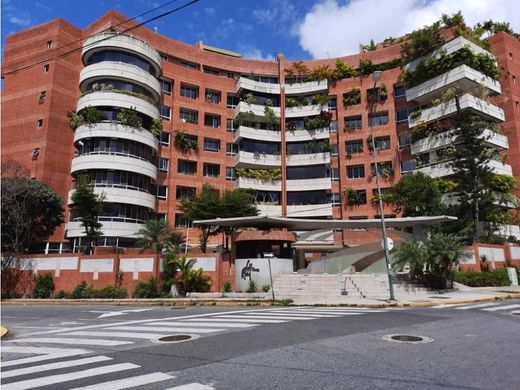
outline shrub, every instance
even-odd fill
[[[224,282],[222,291],[223,293],[227,293],[231,292],[231,283],[229,281],[225,281],[227,282]]]
[[[86,281],[82,281],[75,287],[70,296],[70,298],[75,299],[90,298],[90,290],[88,285]]]
[[[69,293],[68,295],[64,290],[60,290],[57,294],[55,294],[54,298],[58,299],[62,299],[67,298],[69,297]]]
[[[263,284],[261,288],[264,293],[265,293],[269,292],[271,288],[270,284],[266,284],[268,283],[264,284]]]
[[[43,275],[38,275],[36,278],[36,282],[32,293],[32,297],[42,299],[50,298],[53,291],[54,291],[55,287],[51,273],[46,273]]]
[[[248,284],[248,288],[247,288],[246,292],[251,293],[252,293],[256,292],[257,288],[257,284],[254,280],[250,280]]]
[[[511,282],[510,281],[506,269],[499,269],[494,271],[472,272],[459,272],[455,273],[454,278],[456,282],[472,287],[489,287],[509,286]],[[517,272],[520,278],[520,273],[517,268]]]
[[[159,297],[159,293],[156,280],[154,277],[150,277],[147,282],[141,282],[137,284],[133,296],[135,298],[155,298]]]
[[[107,299],[113,298],[115,299],[126,298],[128,294],[125,288],[108,285],[100,289],[96,289],[93,285],[88,285],[86,281],[81,281],[70,294],[62,290],[58,294],[55,298],[64,299],[62,298],[81,299],[92,299],[90,298]]]
[[[128,297],[127,296],[127,292],[125,288],[107,285],[107,286],[104,287],[100,289],[93,289],[93,297],[96,298],[106,299],[111,298],[119,299]]]
[[[275,302],[275,305],[280,306],[290,306],[294,301],[291,299],[284,299]]]

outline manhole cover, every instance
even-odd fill
[[[192,338],[192,336],[190,335],[174,335],[170,336],[167,336],[159,338],[158,340],[164,342],[173,342],[184,341]]]
[[[423,343],[427,343],[435,341],[432,338],[424,336],[410,335],[386,335],[382,338],[387,341],[405,343],[416,343],[414,344]]]

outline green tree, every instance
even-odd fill
[[[441,213],[443,208],[441,201],[442,194],[440,192],[433,179],[428,176],[418,172],[412,174],[403,176],[398,183],[393,186],[391,192],[391,202],[401,209],[405,216],[426,216],[437,215]]]
[[[194,270],[193,268],[196,262],[196,259],[187,259],[185,256],[179,257],[172,253],[167,253],[164,258],[163,266],[165,277],[164,286],[168,291],[174,283],[180,296],[185,296],[187,292],[204,292],[209,291],[210,285],[210,277],[204,274],[201,268]]]
[[[104,194],[97,195],[94,190],[94,186],[91,184],[89,176],[85,175],[81,175],[76,178],[76,186],[71,198],[73,205],[70,207],[73,214],[81,223],[85,230],[85,254],[91,254],[96,241],[102,234],[101,230],[102,224],[98,221],[98,217],[103,213],[103,206]]]
[[[139,237],[136,244],[143,249],[149,249],[154,251],[160,256],[164,249],[166,249],[168,245],[168,239],[171,233],[171,228],[165,220],[150,219],[150,220],[145,221],[144,227],[139,230],[137,234]]]

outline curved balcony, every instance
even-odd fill
[[[320,114],[322,110],[327,110],[329,106],[323,105],[306,105],[308,106],[295,107],[285,108],[285,114],[286,118],[292,118],[310,116],[315,116]]]
[[[261,141],[276,142],[281,142],[281,136],[280,131],[257,129],[245,126],[240,126],[235,133],[235,142],[236,142],[243,138],[257,140]]]
[[[100,107],[105,106],[127,108],[125,109],[135,108],[137,111],[154,119],[160,116],[158,108],[154,105],[143,99],[133,96],[120,93],[99,91],[100,92],[93,92],[83,96],[78,100],[77,109],[78,112],[83,109],[89,106],[95,106]]]
[[[161,66],[162,62],[160,54],[151,46],[141,39],[132,36],[116,33],[106,32],[104,33],[100,33],[88,38],[84,43],[82,53],[83,62],[86,64],[89,56],[98,51],[110,49],[115,49],[135,54],[150,62],[153,66],[155,71],[155,76],[159,77],[161,73]]]
[[[87,83],[108,78],[126,81],[136,84],[150,91],[154,96],[155,102],[159,104],[161,93],[161,86],[159,80],[144,70],[137,66],[120,62],[105,61],[87,66],[80,71],[80,88],[82,91]]]
[[[261,105],[253,104],[249,104],[243,101],[239,102],[235,110],[236,113],[240,112],[243,113],[253,112],[256,116],[261,117],[265,117],[264,112],[265,106]],[[279,118],[281,112],[280,107],[270,107]]]
[[[139,129],[131,126],[127,126],[114,122],[100,122],[102,123],[88,124],[79,126],[75,131],[74,139],[74,143],[77,143],[78,141],[83,139],[100,137],[107,138],[118,138],[135,141],[150,147],[155,151],[158,151],[159,142],[155,136],[148,130],[141,128]]]
[[[287,217],[328,217],[332,216],[332,204],[311,204],[307,205],[287,205]]]
[[[142,174],[151,178],[154,180],[157,178],[157,167],[148,161],[126,155],[110,154],[91,154],[87,155],[83,155],[73,158],[71,166],[71,173],[82,171],[102,169],[128,171]]]
[[[417,168],[417,171],[422,173],[433,178],[449,176],[454,174],[454,170],[448,163],[444,162],[440,162],[438,163],[433,163],[426,166],[421,167]],[[494,160],[490,160],[487,165],[492,171],[494,173],[507,176],[513,176],[512,170],[511,166]]]
[[[107,185],[106,187],[94,186],[94,192],[99,195],[104,193],[104,201],[110,203],[118,203],[129,204],[146,207],[155,211],[156,201],[155,196],[147,192],[123,187],[123,185]],[[74,190],[68,192],[68,205],[72,205],[72,194]]]
[[[121,237],[138,238],[138,233],[140,229],[144,228],[144,222],[134,220],[132,223],[130,220],[128,222],[112,221],[100,221],[102,224],[101,231],[103,237]],[[66,238],[85,237],[85,229],[80,222],[74,221],[66,223]]]
[[[286,142],[298,142],[309,141],[315,139],[328,139],[330,135],[330,131],[329,128],[321,128],[323,129],[307,130],[293,130],[295,131],[286,130]]]
[[[281,180],[262,180],[253,178],[241,177],[237,177],[236,184],[237,188],[250,189],[258,190],[263,191],[281,191]]]
[[[459,97],[459,102],[460,110],[464,110],[469,109],[473,111],[477,114],[491,121],[504,121],[505,119],[504,111],[500,108],[492,104],[486,102],[476,97],[469,94],[465,94]],[[442,119],[457,113],[457,106],[456,99],[452,99],[447,102],[422,110],[418,116],[411,117],[410,115],[408,123],[410,128],[414,127],[420,124]]]
[[[287,166],[302,166],[309,165],[326,164],[330,164],[330,152],[324,152],[323,153],[305,154],[300,154],[287,156]]]
[[[330,177],[326,177],[324,178],[319,178],[296,180],[287,180],[286,185],[287,183],[287,191],[301,191],[324,190],[330,190],[332,187],[332,183]]]
[[[323,91],[328,91],[328,80],[320,80],[316,81],[305,82],[299,83],[285,84],[285,94],[289,95],[308,94]]]
[[[429,80],[412,88],[406,90],[406,97],[407,101],[415,101],[424,105],[434,99],[440,98],[448,89],[453,88],[459,94],[468,93],[472,93],[479,88],[485,88],[489,95],[493,95],[501,93],[501,88],[499,82],[470,67],[466,65],[462,65]]]
[[[235,166],[245,167],[249,167],[268,166],[281,167],[281,160],[279,155],[272,155],[268,154],[247,152],[243,151],[239,151],[235,157]]]
[[[244,90],[257,91],[255,92],[270,94],[275,94],[280,95],[280,84],[266,83],[253,80],[244,77],[240,77],[236,84],[236,90],[237,94]]]
[[[274,217],[281,217],[282,215],[282,206],[280,205],[259,204],[258,204],[257,206],[259,213],[259,215],[266,215]]]

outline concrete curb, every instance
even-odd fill
[[[9,330],[5,327],[0,325],[0,338],[2,338],[8,334],[9,332]]]

